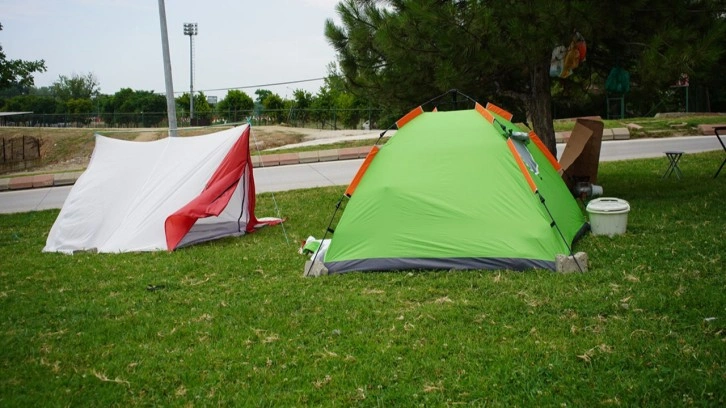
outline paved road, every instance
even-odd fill
[[[348,184],[361,164],[362,159],[356,160],[336,161],[254,169],[257,192],[273,192],[297,189]],[[692,153],[722,149],[715,136],[689,136],[658,139],[641,139],[617,141],[604,141],[601,150],[601,161],[612,161],[654,157],[662,157],[666,166],[664,151],[674,150]],[[0,213],[9,213],[61,208],[72,186],[6,192],[0,193]],[[560,144],[558,148],[560,154],[565,145]]]

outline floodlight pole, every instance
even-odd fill
[[[169,129],[168,133],[170,137],[177,136],[176,106],[174,96],[170,57],[168,42],[168,36],[164,0],[158,0],[162,45],[166,92],[167,110]]]
[[[194,100],[193,102],[194,94],[193,90],[194,82],[194,76],[193,53],[193,37],[198,34],[197,23],[184,23],[184,35],[188,35],[190,39],[190,126],[194,116]]]

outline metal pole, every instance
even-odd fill
[[[190,122],[194,116],[194,93],[193,89],[194,81],[193,56],[193,34],[189,34],[190,42]]]
[[[184,34],[189,35],[190,39],[190,100],[190,124],[193,119],[194,115],[194,93],[193,88],[194,80],[193,49],[193,37],[198,34],[197,23],[184,23]]]
[[[169,125],[169,129],[168,133],[170,137],[177,136],[177,127],[175,103],[173,87],[171,66],[169,49],[167,31],[166,18],[164,0],[158,0],[160,20],[161,35],[163,54],[165,81],[168,119]]]

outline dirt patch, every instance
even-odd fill
[[[262,150],[298,143],[305,139],[311,130],[300,128],[292,128],[280,126],[259,126],[257,127],[252,127],[250,144],[252,149]]]

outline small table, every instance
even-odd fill
[[[684,153],[681,151],[667,151],[665,153],[669,160],[669,166],[665,172],[662,176],[662,178],[666,178],[673,174],[680,180],[682,175],[681,171],[678,165],[678,163]]]
[[[714,132],[725,152],[726,152],[726,145],[722,139],[721,138],[721,134],[720,136],[719,131],[724,132],[726,132],[726,126],[719,126],[721,127],[716,127],[714,128]],[[714,177],[715,178],[718,176],[721,170],[726,164],[726,159],[725,157]]]

